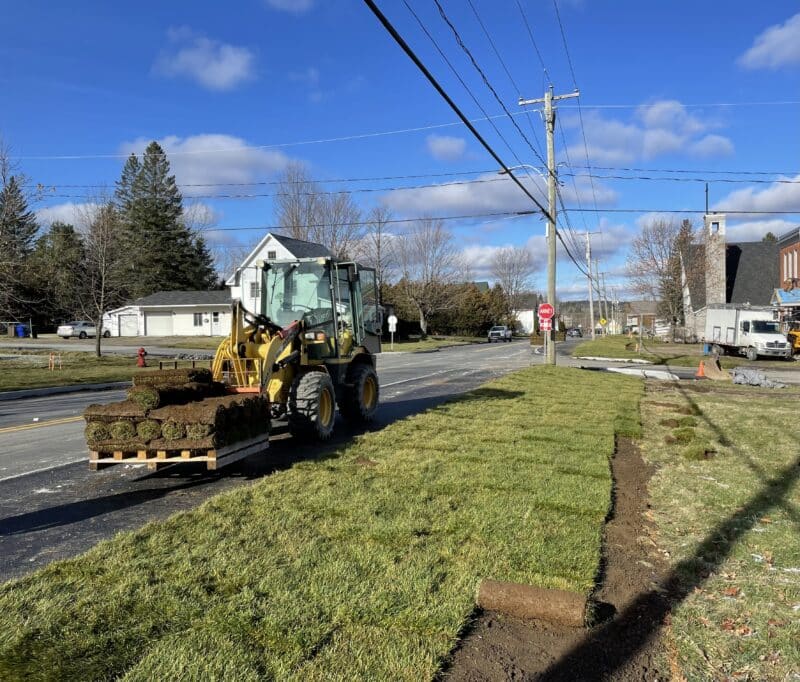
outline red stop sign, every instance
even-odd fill
[[[552,305],[548,303],[544,303],[539,305],[538,312],[538,316],[543,319],[552,319],[554,315],[554,309]]]

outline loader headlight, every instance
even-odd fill
[[[312,341],[325,341],[327,337],[325,333],[321,331],[309,331],[304,333],[304,339]]]

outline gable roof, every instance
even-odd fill
[[[777,240],[778,245],[782,248],[784,248],[796,242],[800,241],[800,226],[796,226],[778,237]]]
[[[273,238],[280,243],[292,253],[297,258],[331,257],[333,255],[329,249],[321,244],[292,238],[279,234],[271,233]]]
[[[779,245],[774,242],[741,242],[726,244],[726,303],[737,304],[768,305],[779,278]],[[705,244],[691,244],[684,252],[684,268],[693,310],[699,310],[706,306],[705,255]]]
[[[779,280],[779,248],[776,242],[747,242],[729,244],[726,250],[726,302],[736,304],[768,305],[775,287]]]
[[[209,291],[161,291],[135,300],[132,305],[139,306],[174,306],[197,305],[223,305],[231,303],[231,295],[229,290],[211,290]]]
[[[262,252],[267,242],[272,239],[278,242],[292,254],[294,258],[306,258],[329,257],[333,255],[325,246],[317,243],[296,239],[272,232],[267,232],[265,235],[244,259],[237,269],[225,282],[227,286],[233,286],[237,284],[236,278],[239,271],[250,266]]]

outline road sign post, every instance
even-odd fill
[[[390,349],[393,350],[393,336],[396,331],[396,327],[398,319],[393,313],[387,319],[388,328],[390,332]]]

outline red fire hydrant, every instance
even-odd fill
[[[146,350],[142,347],[140,347],[137,352],[137,366],[141,368],[147,366],[145,358],[147,354]]]

